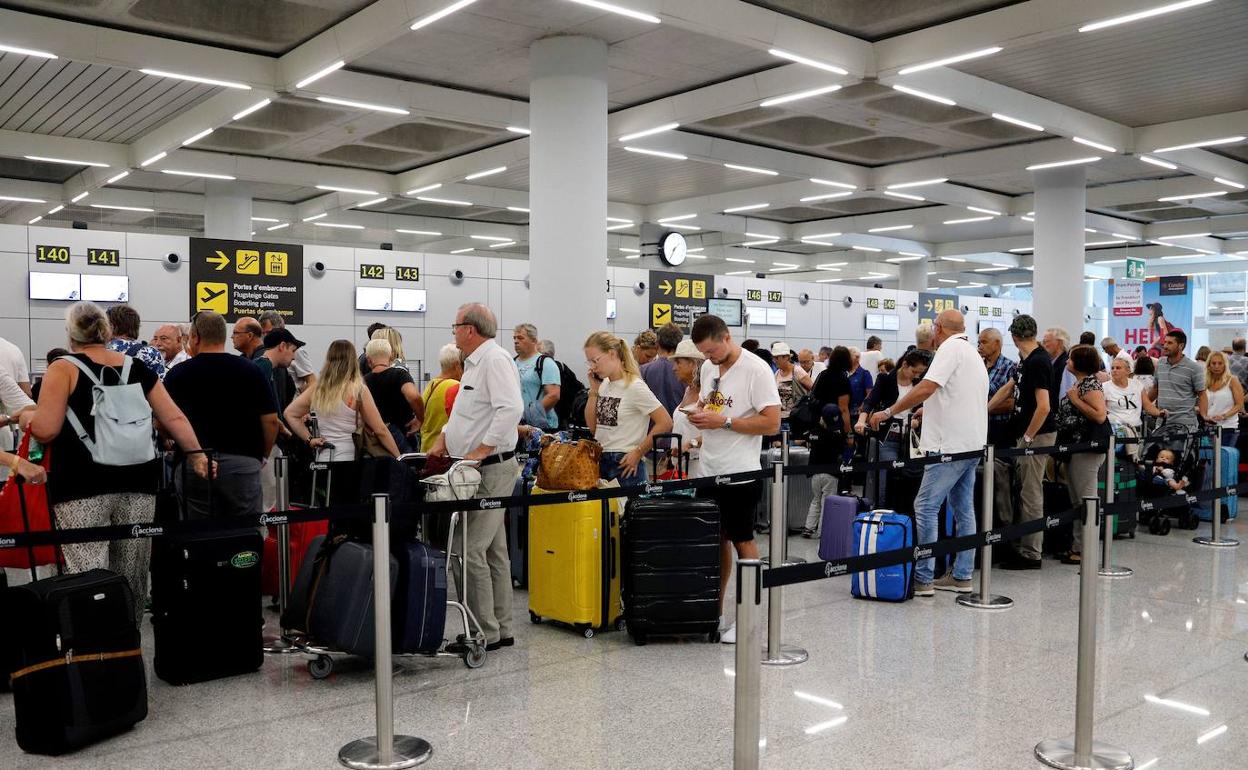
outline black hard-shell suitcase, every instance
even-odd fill
[[[507,508],[506,529],[513,587],[526,590],[529,581],[528,568],[528,527],[529,511],[527,505],[514,506]],[[513,496],[528,495],[531,491],[535,480],[521,475],[516,481],[512,492]]]
[[[10,589],[6,601],[6,630],[13,652],[11,667],[17,744],[26,752],[54,755],[65,753],[127,730],[147,716],[147,689],[138,628],[135,621],[133,594],[125,578],[107,570],[100,569],[43,579]]]
[[[372,658],[375,650],[373,567],[373,545],[348,540],[331,545],[326,558],[318,559],[317,572],[313,582],[308,614],[310,635],[316,642],[346,653]],[[393,597],[399,572],[397,560],[391,554],[389,591]]]
[[[447,562],[445,553],[418,541],[395,543],[393,548],[398,564],[398,573],[392,605],[392,629],[393,651],[399,654],[436,652],[442,645],[447,607]]]
[[[326,536],[322,535],[314,538],[309,544],[294,580],[288,599],[287,608],[281,617],[281,626],[286,630],[308,632],[308,606],[315,577],[318,570],[322,551],[325,545]]]
[[[1062,513],[1074,507],[1070,500],[1070,495],[1066,483],[1046,480],[1042,481],[1044,515],[1049,516]],[[1044,554],[1057,555],[1069,552],[1073,546],[1073,539],[1075,522],[1069,522],[1056,528],[1044,530],[1042,550]]]

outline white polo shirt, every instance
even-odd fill
[[[493,339],[486,341],[464,360],[464,372],[454,406],[444,430],[447,451],[453,456],[462,456],[483,444],[495,447],[495,454],[511,451],[515,446],[517,439],[517,428],[523,413],[523,401],[521,397],[519,375],[511,357]]]
[[[982,449],[987,441],[988,415],[984,405],[987,400],[989,385],[986,369],[976,349],[965,333],[950,336],[939,346],[924,379],[939,386],[923,405],[923,417],[920,450],[926,452],[955,453]]]

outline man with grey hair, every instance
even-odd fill
[[[151,339],[151,345],[157,349],[162,354],[166,368],[168,369],[187,360],[189,355],[183,346],[182,333],[179,324],[164,324],[157,328]]]
[[[1125,361],[1129,367],[1133,367],[1134,362],[1129,353],[1122,349],[1114,338],[1107,336],[1101,340],[1101,346],[1105,354],[1109,356],[1111,365],[1114,359],[1121,359]]]
[[[1017,364],[1002,354],[1002,336],[999,328],[989,327],[982,330],[978,337],[978,352],[984,362],[989,381],[989,417],[988,440],[996,448],[1012,448],[1015,442],[1009,427],[1014,401],[1012,394],[997,406],[992,406],[992,396],[1016,375]],[[998,457],[994,462],[994,510],[999,521],[1013,520],[1013,508],[1011,476],[1012,464],[1008,458]]]
[[[1232,340],[1231,349],[1232,351],[1228,358],[1229,370],[1233,376],[1239,379],[1241,385],[1248,389],[1248,343],[1243,337],[1238,337]]]
[[[552,340],[548,339],[543,339],[538,342],[538,352],[553,359],[555,355],[555,346]]]
[[[934,353],[936,346],[934,339],[934,324],[921,323],[916,326],[915,335],[915,347],[920,350]]]
[[[464,369],[453,411],[429,453],[434,456],[452,456],[479,461],[481,480],[476,497],[501,497],[511,495],[519,470],[513,449],[517,441],[517,427],[524,410],[517,367],[495,340],[498,325],[492,312],[482,303],[470,303],[459,307],[452,329],[455,344],[464,355]],[[513,645],[511,569],[505,527],[505,508],[472,511],[467,515],[466,566],[452,562],[461,586],[465,583],[462,570],[467,569],[465,601],[478,619],[490,651]],[[468,641],[462,637],[447,647],[449,652],[466,653]]]
[[[316,370],[312,365],[310,357],[305,347],[301,346],[298,350],[293,361],[288,369],[289,374],[294,380],[300,392],[308,389],[314,385],[317,379]],[[258,319],[265,335],[274,330],[285,328],[285,320],[279,312],[270,309],[261,314]]]
[[[1050,358],[1052,364],[1053,376],[1051,384],[1051,396],[1050,401],[1055,410],[1060,401],[1075,383],[1075,377],[1067,368],[1067,362],[1069,357],[1070,337],[1068,332],[1062,327],[1051,327],[1045,330],[1041,344],[1043,348]]]
[[[538,351],[538,329],[531,323],[517,324],[513,331],[514,365],[519,374],[524,405],[523,412],[524,433],[536,430],[544,431],[557,428],[559,423],[555,407],[559,401],[561,393],[561,376],[558,366]]]

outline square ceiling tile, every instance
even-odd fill
[[[357,165],[375,168],[388,169],[403,166],[412,166],[419,162],[422,157],[420,154],[399,152],[387,149],[355,144],[349,144],[340,146],[328,151],[320,153],[318,157],[325,159],[353,165]]]
[[[816,117],[804,116],[794,116],[741,129],[741,133],[752,136],[803,147],[811,147],[860,139],[872,135],[872,131]]]
[[[989,117],[955,124],[948,127],[952,129],[985,139],[1004,141],[1035,139],[1043,138],[1045,134],[1000,120]]]
[[[327,126],[347,114],[343,111],[316,106],[306,101],[280,100],[232,124],[236,127],[290,134],[301,134]]]
[[[942,149],[937,145],[904,137],[884,136],[828,147],[828,154],[851,156],[871,162],[887,162],[900,160],[914,156],[934,154]]]
[[[487,137],[492,130],[480,126],[478,130],[468,130],[429,122],[417,121],[398,125],[370,135],[361,140],[362,143],[419,153],[439,153],[479,141]]]
[[[952,121],[968,119],[976,117],[977,113],[960,107],[944,105],[928,100],[900,94],[873,100],[864,103],[864,107],[922,123],[947,123]]]

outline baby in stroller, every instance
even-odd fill
[[[1152,486],[1161,488],[1165,491],[1178,492],[1186,489],[1189,485],[1189,479],[1176,469],[1177,460],[1176,453],[1170,449],[1161,449],[1153,462],[1153,471]]]
[[[1173,441],[1168,446],[1165,440],[1145,445],[1137,479],[1137,486],[1139,497],[1146,500],[1176,495],[1182,496],[1185,501],[1183,505],[1149,511],[1142,507],[1139,517],[1141,523],[1146,523],[1151,534],[1168,534],[1173,517],[1179,526],[1188,529],[1196,529],[1200,520],[1186,501],[1188,490],[1199,489],[1203,478],[1203,466],[1199,459],[1198,437],[1183,440],[1179,450],[1172,449]]]

